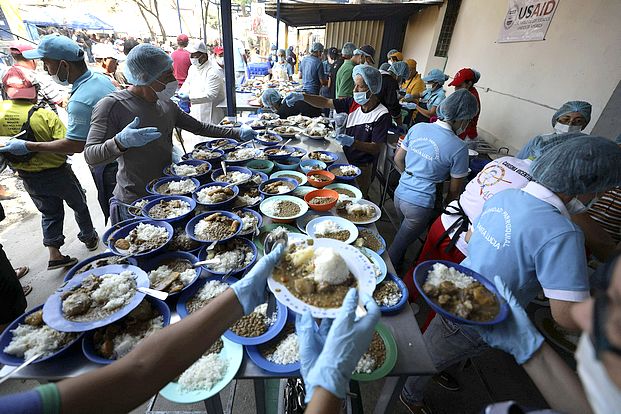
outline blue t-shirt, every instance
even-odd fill
[[[467,177],[469,161],[467,144],[457,137],[446,122],[438,121],[434,123],[419,123],[411,127],[402,143],[402,149],[407,151],[405,159],[405,170],[402,174],[395,194],[403,201],[422,207],[429,208],[433,207],[435,201],[436,183],[444,182],[448,177],[457,178]]]
[[[317,56],[309,55],[304,58],[300,64],[300,72],[303,82],[303,90],[305,93],[317,95],[319,94],[321,84],[319,80],[326,80],[326,75],[324,71],[322,62]]]
[[[422,93],[421,98],[421,102],[426,104],[428,110],[435,106],[439,106],[442,101],[446,98],[446,93],[443,87],[432,91],[427,89]]]
[[[531,182],[522,189],[508,189],[498,193],[484,204],[483,211],[478,220],[474,223],[472,235],[468,244],[469,256],[461,263],[491,280],[498,274],[511,290],[521,305],[525,307],[534,298],[542,288],[546,296],[551,299],[575,302],[586,300],[589,296],[589,286],[583,234],[579,227],[572,223],[562,201],[554,193],[537,183]]]
[[[101,98],[116,90],[109,77],[102,74],[87,70],[84,74],[77,79],[73,84],[67,108],[68,117],[67,138],[78,141],[86,141],[90,127],[93,108]]]

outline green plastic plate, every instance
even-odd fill
[[[301,233],[298,229],[293,226],[286,224],[275,223],[271,223],[263,226],[259,229],[259,235],[254,238],[253,241],[257,247],[260,253],[263,254],[264,252],[264,247],[263,242],[268,233],[278,227],[283,227],[287,229],[291,233]]]
[[[383,324],[379,323],[376,327],[376,331],[380,336],[384,342],[386,349],[386,357],[384,363],[374,371],[370,373],[356,373],[352,375],[352,380],[363,382],[375,381],[384,377],[390,373],[394,367],[397,361],[398,352],[395,340],[389,329]]]

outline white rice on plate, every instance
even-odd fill
[[[92,299],[102,305],[100,309],[107,311],[112,311],[127,304],[135,294],[136,290],[136,284],[133,272],[125,270],[119,274],[108,274],[100,276],[101,282],[96,290],[92,292],[91,297]]]
[[[187,164],[181,164],[179,165],[175,165],[173,166],[173,170],[176,175],[183,176],[194,176],[199,174],[199,173],[196,166]]]
[[[184,194],[193,192],[196,188],[195,183],[189,179],[177,181],[172,181],[168,182],[168,192],[172,194]]]
[[[151,271],[148,276],[149,278],[151,287],[156,286],[161,283],[164,279],[168,278],[173,271],[173,270],[166,265],[161,265],[156,269]],[[196,276],[196,271],[193,269],[188,269],[180,273],[179,279],[183,284],[184,286],[188,286],[192,282]]]
[[[230,287],[228,284],[217,280],[210,280],[193,296],[202,301],[207,301],[216,297]]]
[[[203,356],[185,371],[179,378],[178,382],[182,391],[209,390],[223,378],[228,368],[228,361],[217,354],[212,353]]]
[[[354,371],[354,373],[364,373],[369,374],[373,372],[375,368],[376,362],[372,356],[368,353],[364,353],[358,362]]]
[[[459,271],[454,268],[450,268],[441,263],[435,263],[432,268],[428,273],[427,279],[425,280],[425,284],[429,284],[437,287],[443,282],[448,281],[452,282],[457,288],[465,289],[477,280]]]
[[[159,315],[149,321],[149,325],[147,330],[143,331],[138,334],[134,335],[127,333],[123,333],[114,337],[113,342],[113,347],[116,359],[121,358],[130,352],[141,340],[163,328],[163,316]]]
[[[61,332],[55,330],[44,324],[37,327],[25,324],[19,324],[17,328],[13,329],[11,332],[13,336],[11,342],[4,348],[3,352],[10,355],[21,358],[28,359],[39,353],[44,357],[50,356],[76,337],[78,334]]]
[[[299,361],[299,346],[298,337],[296,333],[291,333],[283,340],[279,343],[276,349],[273,353],[266,356],[266,359],[271,362],[282,365],[291,364]]]

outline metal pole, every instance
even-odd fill
[[[278,51],[279,42],[280,22],[280,9],[281,1],[279,0],[277,0],[276,5],[276,15],[277,25],[276,29],[277,29],[276,44],[276,48]]]
[[[176,2],[178,17],[179,23],[180,33],[183,33],[182,24],[181,20],[180,9],[179,0],[176,1]]]
[[[221,18],[223,41],[225,67],[224,65],[227,106],[227,116],[236,116],[235,76],[235,71],[233,53],[234,53],[233,46],[232,19],[231,0],[221,0]]]
[[[206,32],[206,20],[204,4],[204,0],[200,0],[201,13],[202,33],[203,40],[206,44],[207,43]]]

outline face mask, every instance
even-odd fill
[[[459,135],[463,133],[466,129],[468,125],[468,123],[464,123],[463,126],[462,126],[456,130],[454,130],[455,135]]]
[[[561,134],[571,132],[580,132],[582,129],[582,127],[578,125],[566,125],[559,122],[557,122],[554,127],[554,129],[557,133]]]
[[[601,361],[596,358],[593,346],[588,334],[582,333],[575,355],[577,363],[577,371],[591,407],[596,414],[612,413],[617,411],[621,405],[621,392],[610,379],[606,370]]]
[[[56,73],[50,77],[57,83],[63,86],[68,86],[69,84],[68,80],[69,74],[69,70],[67,65],[67,78],[64,80],[60,80],[60,77],[59,79],[58,75],[60,68],[60,62]]]
[[[154,90],[159,100],[166,101],[172,98],[174,95],[176,91],[177,87],[177,83],[176,81],[172,81],[166,84],[165,85],[165,89],[159,92]],[[159,83],[163,84],[162,82],[158,81]]]
[[[199,58],[190,58],[190,61],[192,65],[197,66],[197,67],[201,65],[200,60],[199,62]]]
[[[426,90],[431,91],[433,89],[433,85],[431,84],[426,84],[425,86]]]
[[[570,215],[580,214],[585,212],[591,208],[597,201],[597,197],[595,197],[585,205],[576,197],[574,197],[565,205]]]
[[[364,105],[368,102],[370,98],[368,97],[367,96],[367,92],[354,92],[353,95],[354,101],[360,105]]]

